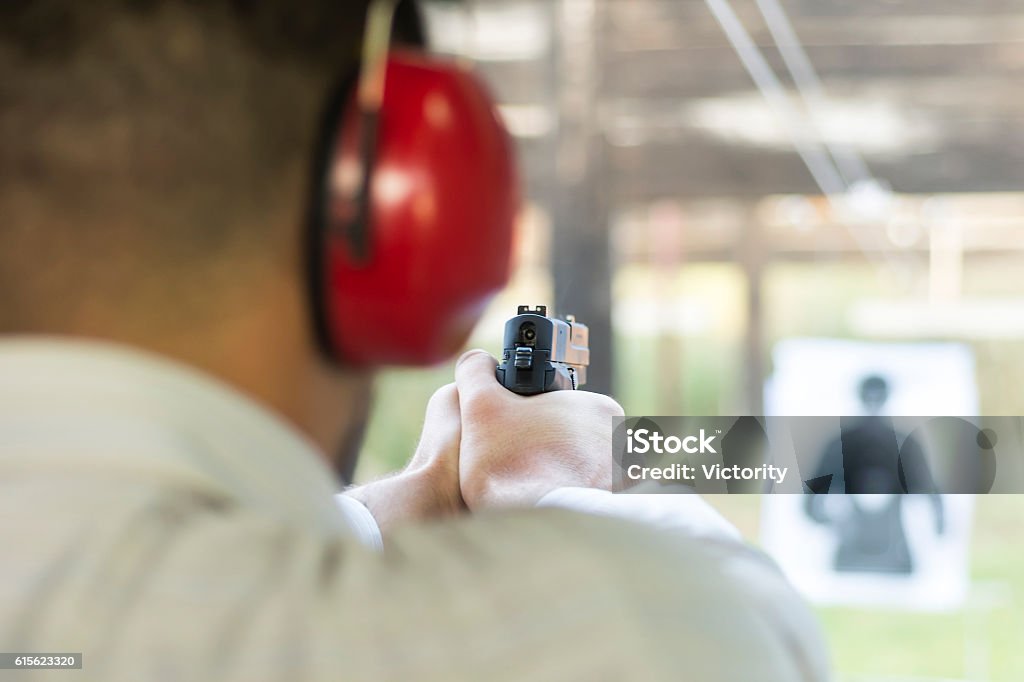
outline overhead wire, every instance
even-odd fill
[[[808,127],[802,124],[803,115],[790,100],[784,87],[735,13],[727,0],[706,0],[707,5],[717,20],[741,61],[768,104],[774,109],[787,131],[796,150],[822,192],[830,196],[846,191],[846,184],[832,162],[824,146],[809,133]]]
[[[849,185],[873,180],[873,175],[864,160],[850,145],[839,142],[830,142],[821,123],[820,111],[827,103],[823,85],[789,19],[779,0],[755,0],[797,90],[804,102],[805,106],[821,140],[828,150],[839,172]]]
[[[837,165],[832,153],[815,124],[809,120],[809,116],[794,104],[782,83],[736,14],[728,0],[704,0],[723,32],[766,102],[773,110],[786,130],[795,149],[822,193],[865,257],[877,265],[880,260],[892,263],[893,259],[886,248],[842,219],[846,210],[842,200],[852,186]],[[804,100],[809,107],[816,97],[821,101],[824,91],[815,73],[811,81],[803,80],[805,86],[810,84],[810,100]],[[800,59],[791,51],[790,56],[796,70],[800,71],[802,80],[806,77],[808,67],[814,72],[806,55],[802,51],[804,64],[799,64]],[[862,172],[871,177],[865,163],[862,171],[854,161],[847,170],[851,177],[860,178]],[[791,43],[796,34],[789,24]],[[785,38],[783,29],[779,31],[777,23],[776,30]],[[814,88],[817,82],[817,96]]]

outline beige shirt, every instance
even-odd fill
[[[81,652],[82,671],[5,672],[21,680],[239,680],[574,680],[815,681],[828,679],[826,652],[816,622],[770,561],[743,543],[733,529],[695,496],[631,496],[576,489],[554,491],[541,506],[585,509],[589,514],[551,508],[484,514],[450,522],[408,526],[383,542],[369,511],[350,498],[336,498],[332,475],[313,447],[285,424],[221,383],[169,361],[114,346],[24,338],[0,342],[0,652]]]

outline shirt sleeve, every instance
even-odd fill
[[[365,546],[378,551],[383,550],[383,543],[382,534],[378,524],[369,509],[360,501],[343,493],[335,494],[335,500],[345,522],[355,537]]]
[[[625,520],[640,524],[661,534],[666,545],[687,548],[689,562],[699,557],[712,562],[718,584],[709,581],[702,587],[725,601],[722,589],[742,594],[741,601],[753,619],[748,622],[739,617],[736,604],[721,609],[720,614],[735,619],[736,635],[740,640],[770,642],[769,648],[782,656],[791,669],[782,679],[829,680],[828,652],[818,624],[813,614],[770,557],[744,540],[738,530],[697,494],[615,494],[603,490],[568,487],[554,490],[543,497],[535,506],[560,508],[595,516]],[[697,675],[693,679],[720,679],[709,670],[706,675]],[[770,675],[758,679],[770,679]]]
[[[563,487],[550,492],[540,499],[536,506],[559,508],[588,514],[634,521],[669,531],[681,532],[695,538],[741,541],[741,536],[737,529],[697,494],[615,494],[604,490],[576,487]]]

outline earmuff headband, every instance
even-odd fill
[[[387,58],[389,52],[396,5],[396,0],[373,0],[368,9],[356,94],[358,113],[358,143],[357,166],[337,178],[332,178],[332,190],[337,191],[342,201],[351,207],[349,220],[339,226],[350,245],[353,258],[358,262],[367,263],[370,258],[370,225],[372,220],[370,195],[379,125],[379,119],[385,85]]]

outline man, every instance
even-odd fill
[[[300,227],[317,121],[337,70],[356,53],[363,9],[331,0],[287,3],[38,0],[0,5],[0,386],[0,651],[82,652],[81,680],[571,679],[816,680],[827,678],[824,648],[812,618],[769,561],[740,542],[735,531],[694,496],[611,496],[610,430],[619,407],[606,396],[567,391],[526,398],[504,391],[494,380],[494,359],[479,350],[461,357],[454,381],[431,398],[418,448],[404,471],[334,498],[331,452],[356,429],[369,375],[325,362],[310,330]]]

